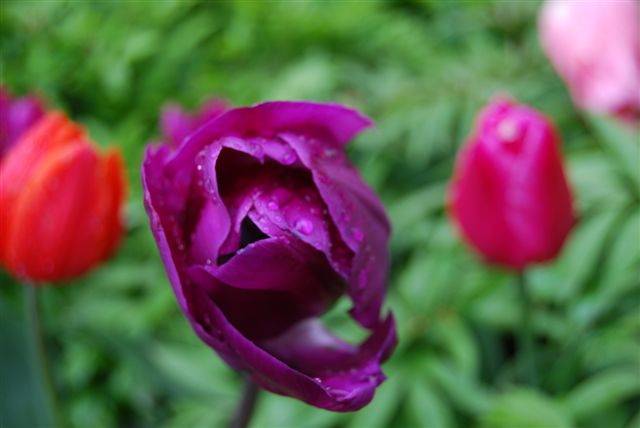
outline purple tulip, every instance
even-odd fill
[[[0,158],[1,160],[9,149],[27,129],[41,118],[44,114],[44,107],[41,101],[35,96],[28,96],[20,98],[13,98],[8,90],[0,86]]]
[[[344,145],[361,130],[371,125],[371,121],[354,110],[339,105],[304,102],[269,102],[250,107],[232,109],[203,125],[173,149],[169,143],[147,149],[142,171],[146,206],[155,238],[180,305],[199,337],[235,369],[249,371],[254,381],[267,390],[299,399],[315,406],[336,411],[354,411],[369,403],[377,386],[385,379],[379,365],[390,355],[397,341],[393,316],[380,317],[389,262],[387,250],[390,227],[382,205],[344,154]],[[351,316],[371,333],[359,347],[346,342],[326,330],[319,318],[345,293],[352,299]]]
[[[175,148],[191,133],[195,131],[210,120],[218,116],[230,108],[225,100],[215,98],[204,103],[198,112],[192,115],[188,114],[182,107],[176,104],[169,104],[164,107],[161,116],[160,125],[165,138],[165,141]]]

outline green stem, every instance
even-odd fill
[[[25,301],[29,318],[33,343],[35,347],[35,352],[42,384],[52,420],[55,427],[62,427],[61,420],[54,384],[48,361],[38,301],[38,292],[37,287],[30,283],[24,283],[25,297]]]
[[[527,383],[532,386],[537,386],[538,381],[537,374],[535,349],[531,323],[532,319],[532,306],[524,271],[520,271],[517,275],[517,279],[522,309],[522,316],[520,330],[520,344],[519,361]]]
[[[240,402],[239,402],[234,416],[228,428],[247,428],[254,412],[258,394],[260,389],[256,383],[251,380],[250,376],[245,376],[244,385],[242,396]]]

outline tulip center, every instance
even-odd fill
[[[241,249],[245,247],[250,244],[260,240],[268,238],[268,236],[264,233],[247,217],[242,221],[241,228],[241,237],[240,244],[239,248]]]
[[[268,238],[268,236],[264,233],[247,217],[242,221],[240,231],[240,243],[237,251],[232,253],[220,255],[218,258],[217,262],[218,266],[222,265],[231,259],[237,252],[242,251],[242,249],[255,242]]]

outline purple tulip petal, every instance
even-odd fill
[[[258,135],[264,138],[271,138],[281,132],[296,130],[313,133],[320,132],[339,146],[346,144],[355,135],[365,128],[372,125],[371,121],[354,110],[335,104],[325,104],[306,102],[275,101],[263,103],[252,107],[236,108],[226,112],[206,124],[196,133],[189,135],[178,149],[169,165],[170,170],[178,167],[183,158],[193,158],[205,146],[225,136],[233,136],[252,137]]]
[[[282,133],[281,138],[291,144],[305,166],[312,171],[314,182],[328,207],[329,212],[339,231],[343,240],[355,254],[349,284],[349,293],[355,303],[352,312],[354,318],[364,326],[370,328],[377,324],[384,294],[388,267],[387,243],[390,227],[381,204],[373,192],[366,185],[355,168],[345,161],[342,153],[336,152],[330,144],[326,144],[311,137],[286,133]]]
[[[178,147],[187,136],[196,131],[208,121],[218,116],[228,109],[229,107],[225,101],[220,99],[213,99],[204,104],[198,113],[191,115],[184,111],[179,105],[173,104],[168,105],[162,110],[160,124],[166,143],[173,147]]]
[[[331,269],[322,253],[295,239],[281,237],[261,240],[253,243],[242,249],[227,262],[218,267],[195,267],[190,269],[191,278],[205,289],[235,326],[248,337],[255,339],[275,336],[299,320],[319,315],[327,311],[344,291],[344,280]],[[253,316],[247,317],[248,312]]]
[[[295,397],[309,404],[322,408],[335,411],[356,411],[371,401],[376,388],[384,379],[379,367],[380,361],[384,361],[395,345],[396,341],[394,322],[391,316],[379,324],[367,341],[359,347],[358,363],[349,370],[325,374],[321,376],[310,376],[292,367],[258,346],[242,334],[229,322],[216,304],[200,291],[197,297],[198,313],[206,314],[205,323],[194,323],[194,329],[201,338],[225,357],[225,360],[242,361],[256,383],[274,393]],[[235,354],[232,358],[218,349],[232,349]]]
[[[36,96],[29,96],[12,99],[11,95],[8,90],[0,86],[0,160],[25,132],[43,116],[45,111],[44,105]]]

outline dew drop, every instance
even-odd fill
[[[202,171],[203,167],[201,164],[198,164],[197,166],[197,170],[200,171]]]
[[[329,159],[334,158],[337,154],[337,150],[333,149],[325,149],[323,155],[324,153],[324,157]]]
[[[279,207],[278,203],[274,201],[270,201],[269,203],[268,201],[267,208],[270,210],[274,211],[278,209]]]
[[[315,377],[314,380],[315,381],[318,383],[322,383],[322,379],[318,377]]]
[[[296,230],[297,230],[301,233],[307,235],[313,232],[314,228],[313,223],[307,219],[300,219],[296,222],[295,226]]]
[[[290,150],[286,152],[285,152],[281,159],[284,164],[289,165],[295,162],[297,157],[296,158],[296,154],[292,151]]]

